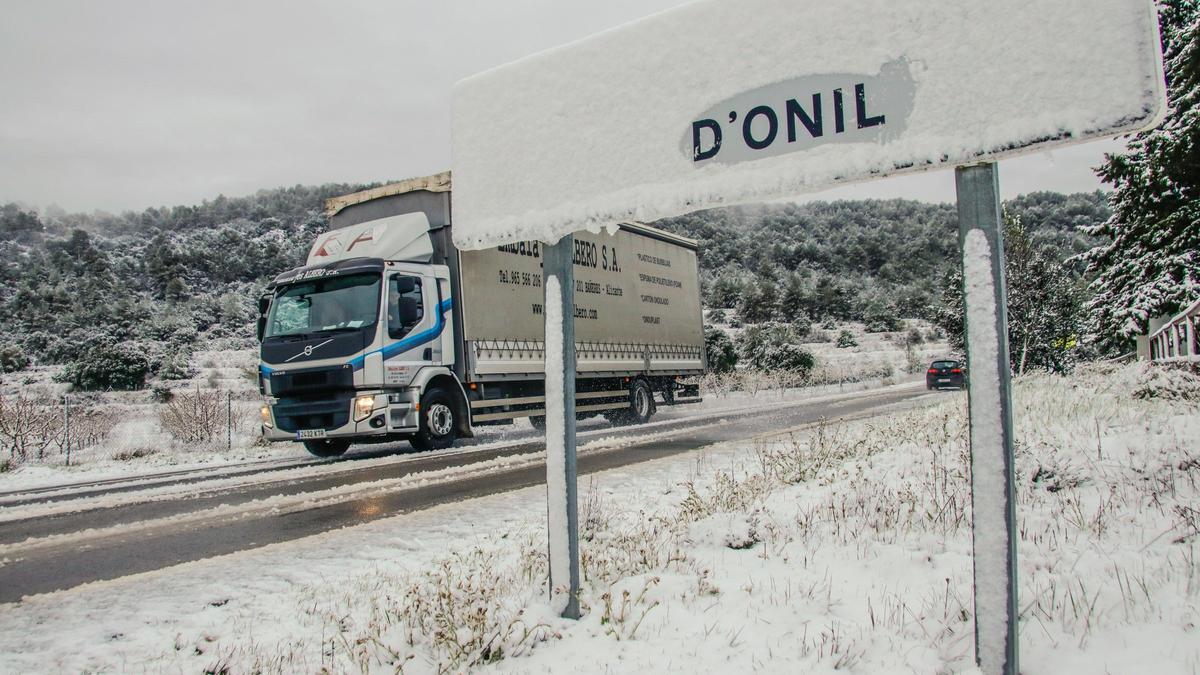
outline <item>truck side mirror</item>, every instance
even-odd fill
[[[400,294],[405,294],[413,292],[416,288],[417,284],[415,277],[403,276],[399,276],[395,278],[396,292]]]
[[[260,343],[264,338],[271,297],[270,295],[262,295],[258,301],[258,315],[256,327],[257,338]]]
[[[401,325],[406,327],[414,325],[421,320],[423,313],[421,306],[416,298],[401,297],[398,302],[398,317]]]

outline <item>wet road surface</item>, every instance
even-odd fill
[[[196,476],[181,472],[160,475],[138,485],[118,484],[106,490],[105,480],[83,485],[70,498],[88,497],[74,510],[48,515],[35,513],[42,507],[76,508],[43,493],[0,503],[0,514],[7,505],[34,505],[30,517],[0,523],[0,602],[18,601],[23,596],[47,592],[309,536],[441,504],[544,484],[543,445],[539,438],[477,448],[400,456],[391,462],[368,462],[356,467],[354,461],[275,461]],[[580,475],[693,451],[718,443],[741,440],[821,421],[867,416],[932,397],[922,387],[906,386],[739,412],[673,420],[644,427],[603,429],[581,435],[578,463]],[[450,470],[445,475],[404,485],[405,476]],[[366,453],[355,459],[377,459],[395,451]],[[604,438],[600,448],[588,449],[588,438]],[[232,485],[205,485],[232,478],[244,480]],[[483,462],[494,462],[473,472],[471,466]],[[508,458],[508,466],[493,461]]]

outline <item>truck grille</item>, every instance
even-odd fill
[[[271,394],[277,397],[305,393],[312,393],[324,391],[353,390],[353,368],[347,364],[341,366],[272,372],[270,376]]]
[[[319,395],[281,397],[273,408],[276,426],[280,431],[291,432],[312,429],[334,429],[349,423],[351,406],[354,395],[352,390],[346,392],[330,392]]]

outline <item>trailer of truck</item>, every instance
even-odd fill
[[[524,416],[540,427],[544,419],[544,319],[540,242],[524,242],[478,251],[458,251],[451,240],[451,178],[447,172],[327,200],[331,230],[316,239],[305,266],[278,275],[260,301],[259,326],[263,434],[270,441],[301,441],[317,456],[337,456],[354,443],[408,439],[417,449],[445,448],[483,424],[508,424]],[[604,232],[576,234],[574,251],[577,370],[577,412],[580,416],[603,415],[614,423],[645,423],[659,406],[700,401],[696,377],[704,372],[704,347],[695,242],[645,225],[629,223]]]

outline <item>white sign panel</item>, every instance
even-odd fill
[[[553,241],[565,233],[633,220],[650,221],[704,208],[785,197],[843,182],[998,158],[1055,145],[1132,132],[1156,123],[1166,103],[1156,13],[1150,0],[705,0],[467,79],[456,87],[454,101],[455,242],[467,249],[531,239]]]

